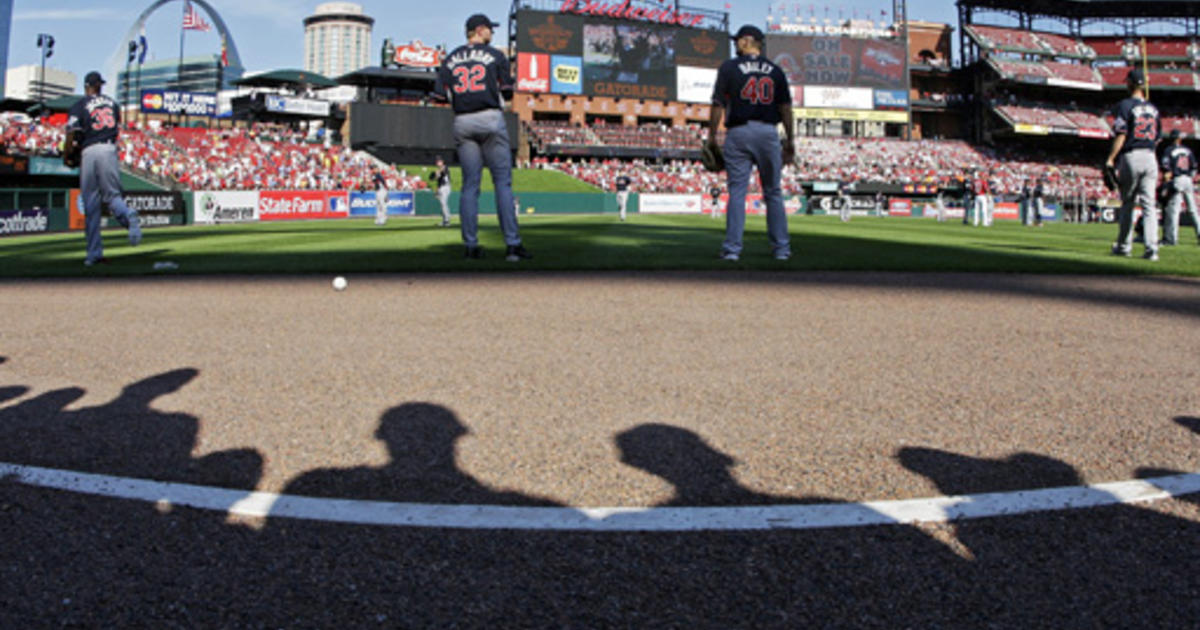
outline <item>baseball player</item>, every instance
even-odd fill
[[[436,161],[437,169],[429,178],[435,181],[436,193],[442,209],[442,218],[441,227],[449,227],[451,220],[451,214],[448,202],[451,191],[451,182],[449,169],[445,164],[443,159],[439,156]]]
[[[716,219],[719,213],[720,198],[721,190],[720,186],[714,184],[709,191],[712,205],[710,214],[712,219]]]
[[[1032,224],[1032,205],[1033,187],[1030,179],[1024,179],[1022,182],[1018,200],[1020,218],[1023,226],[1027,227]]]
[[[1042,218],[1045,208],[1045,182],[1044,178],[1038,178],[1033,190],[1033,217],[1034,225],[1038,227],[1043,227]]]
[[[629,189],[632,182],[630,178],[624,174],[620,174],[615,180],[616,198],[619,210],[620,221],[626,221],[626,211],[629,194]]]
[[[85,265],[90,266],[108,262],[104,257],[100,231],[103,209],[107,208],[111,215],[128,230],[129,243],[134,246],[139,245],[142,235],[138,213],[128,208],[123,199],[116,143],[120,124],[120,109],[113,99],[100,93],[105,82],[98,72],[92,71],[85,76],[85,96],[71,108],[68,115],[65,155],[81,150],[80,175],[81,200],[84,206],[86,251]]]
[[[387,220],[388,206],[388,190],[386,180],[378,170],[376,170],[373,177],[373,184],[376,190],[375,194],[376,206],[375,225],[380,226],[386,225]]]
[[[727,131],[723,148],[729,195],[726,211],[726,234],[720,257],[730,261],[738,260],[742,250],[745,221],[745,200],[752,166],[757,166],[767,212],[767,231],[773,258],[786,261],[791,255],[786,212],[783,201],[781,182],[782,164],[794,160],[794,128],[790,88],[781,69],[762,55],[764,36],[761,30],[751,25],[744,25],[733,35],[738,57],[725,61],[719,68],[712,99],[708,143],[715,146],[719,126],[723,120]],[[781,148],[777,127],[781,122],[785,125],[786,141]]]
[[[970,225],[970,219],[974,205],[975,189],[974,176],[974,172],[969,172],[964,176],[963,183],[964,190],[963,199],[963,217],[962,221],[963,225]]]
[[[1200,242],[1200,218],[1197,214],[1197,206],[1194,196],[1194,177],[1197,169],[1195,156],[1191,149],[1183,144],[1184,135],[1177,129],[1171,132],[1169,136],[1172,145],[1164,154],[1161,166],[1168,180],[1167,189],[1168,199],[1166,205],[1166,214],[1164,224],[1163,245],[1176,245],[1178,233],[1181,206],[1185,205],[1196,230],[1198,242]]]
[[[512,92],[512,78],[508,61],[504,53],[490,46],[494,28],[500,26],[481,13],[469,17],[466,23],[467,44],[456,49],[447,56],[439,69],[435,86],[436,96],[450,100],[455,116],[453,128],[458,158],[463,174],[459,213],[466,258],[482,258],[482,250],[478,242],[478,202],[483,166],[487,164],[495,186],[496,210],[506,246],[506,261],[513,262],[533,257],[522,245],[516,216],[512,186],[512,158],[507,128],[503,112],[505,102],[501,91]]]
[[[1155,147],[1161,137],[1161,120],[1157,108],[1145,99],[1146,78],[1139,69],[1131,69],[1126,80],[1130,96],[1118,103],[1113,113],[1114,121],[1113,126],[1114,138],[1105,164],[1107,168],[1116,168],[1122,203],[1118,213],[1119,223],[1118,239],[1112,248],[1113,255],[1126,256],[1131,255],[1135,204],[1140,204],[1143,210],[1145,243],[1144,259],[1158,261],[1158,222],[1155,193],[1158,177],[1158,164],[1155,158]]]
[[[852,200],[850,193],[852,189],[852,185],[847,182],[841,182],[838,187],[839,201],[839,214],[841,222],[847,222],[851,220],[851,212]]]
[[[979,175],[973,180],[974,190],[974,202],[972,210],[972,226],[978,226],[982,223],[986,228],[986,213],[988,189],[987,179],[985,175]]]

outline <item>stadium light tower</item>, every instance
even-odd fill
[[[908,102],[906,109],[907,122],[905,126],[904,136],[905,140],[912,140],[912,112],[911,83],[909,31],[907,21],[907,4],[905,0],[893,0],[893,19],[900,30],[903,48],[904,62],[903,69],[905,90]]]
[[[39,80],[39,89],[40,115],[45,116],[45,71],[46,59],[52,56],[54,47],[55,41],[52,35],[42,33],[37,35],[37,45],[40,49],[41,55],[41,68]]]

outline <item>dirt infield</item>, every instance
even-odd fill
[[[333,292],[328,278],[229,278],[0,283],[0,462],[315,496],[435,503],[589,506],[706,506],[861,501],[1043,488],[1200,470],[1200,280],[937,274],[670,274],[352,276],[346,292]],[[162,509],[0,483],[1,566],[9,566],[0,621],[125,624],[120,601],[150,615],[135,618],[148,625],[555,626],[938,626],[1184,625],[1200,613],[1194,576],[1200,545],[1200,510],[1188,497],[1158,504],[989,520],[972,526],[895,527],[805,534],[624,536],[398,531],[277,520],[244,528],[195,511]],[[141,573],[123,572],[133,556]],[[177,577],[185,564],[197,577]]]
[[[622,458],[622,443],[677,441],[679,471],[685,479],[718,462],[748,491],[779,497],[857,500],[907,498],[940,493],[934,481],[904,465],[915,453],[938,452],[966,460],[1001,460],[1021,455],[1060,463],[1053,475],[1031,464],[1025,488],[1136,478],[1139,469],[1200,471],[1196,438],[1172,420],[1200,414],[1200,282],[1190,280],[1003,276],[843,274],[640,274],[620,275],[360,277],[339,294],[323,278],[7,283],[0,290],[9,323],[4,339],[4,383],[28,388],[31,396],[69,387],[84,390],[67,409],[87,409],[117,400],[122,388],[169,372],[190,374],[147,403],[157,410],[196,418],[194,457],[231,449],[254,449],[265,459],[259,489],[278,491],[307,470],[388,464],[388,443],[375,435],[389,411],[415,402],[440,407],[463,427],[451,446],[456,467],[485,484],[574,506],[653,505],[684,500],[670,481]],[[58,455],[27,452],[19,463],[65,465]],[[739,498],[719,494],[686,497],[686,503],[723,504]],[[152,476],[171,480],[178,471],[163,470]],[[982,479],[975,492],[995,489]]]

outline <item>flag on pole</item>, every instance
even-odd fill
[[[226,38],[222,35],[221,50],[221,63],[222,67],[229,67],[228,50]]]
[[[139,65],[143,65],[147,56],[148,48],[147,40],[143,29],[139,36],[138,41],[139,52],[137,62]]]
[[[189,0],[185,5],[182,28],[185,30],[209,31],[211,27],[195,10]]]

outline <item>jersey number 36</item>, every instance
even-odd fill
[[[116,126],[112,110],[106,107],[95,111],[92,116],[92,128],[97,131],[114,128]]]

